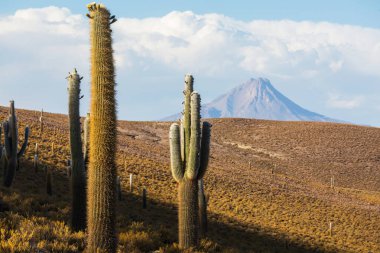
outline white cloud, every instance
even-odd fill
[[[364,96],[357,96],[350,98],[343,98],[341,95],[333,94],[330,93],[327,101],[327,105],[330,107],[340,109],[353,109],[358,107],[361,106],[361,105],[364,100]]]
[[[298,22],[286,20],[278,21],[259,21],[243,22],[218,14],[197,15],[191,12],[178,12],[174,11],[162,17],[141,19],[120,18],[114,27],[116,57],[120,67],[130,67],[136,63],[148,67],[157,63],[184,72],[190,70],[207,73],[213,75],[233,69],[252,72],[259,75],[294,76],[307,79],[328,72],[347,71],[370,75],[380,76],[380,30],[354,26],[333,24],[325,22]],[[33,52],[31,57],[43,64],[53,56],[65,62],[78,53],[83,59],[89,56],[85,49],[88,43],[87,19],[81,15],[73,14],[68,8],[50,7],[38,9],[26,9],[17,11],[14,15],[1,18],[0,23],[1,46],[23,53],[26,51]]]
[[[277,21],[262,21],[242,22],[220,15],[215,14],[197,15],[191,12],[173,12],[163,17],[137,20],[135,19],[121,18],[115,27],[119,50],[128,56],[128,51],[132,51],[145,58],[154,59],[171,67],[183,70],[196,68],[212,75],[220,71],[225,71],[231,68],[240,68],[257,74],[284,76],[294,76],[308,78],[328,72],[333,73],[344,70],[365,74],[380,76],[380,30],[354,26],[333,24],[325,22],[317,23],[313,22]]]
[[[184,12],[174,11],[162,17],[138,19],[118,17],[118,21],[113,26],[114,46],[118,83],[135,83],[132,91],[142,93],[149,90],[153,96],[144,100],[134,100],[137,108],[152,113],[145,118],[157,119],[173,112],[162,108],[171,108],[172,102],[161,98],[162,106],[153,106],[145,102],[155,96],[169,97],[158,88],[152,86],[165,86],[166,91],[176,88],[184,73],[195,73],[197,80],[206,80],[201,88],[207,97],[214,98],[222,92],[249,77],[262,76],[275,79],[277,83],[287,85],[282,87],[286,95],[292,91],[291,97],[305,97],[310,90],[291,90],[291,83],[295,87],[318,86],[319,97],[325,97],[334,87],[338,94],[346,94],[349,99],[338,96],[330,96],[328,101],[329,109],[340,108],[355,108],[362,104],[363,99],[357,97],[351,90],[352,85],[362,85],[361,93],[367,97],[368,90],[380,82],[380,29],[320,22],[280,20],[274,21],[253,20],[249,22],[241,21],[218,14],[197,15],[190,11]],[[0,56],[1,100],[19,97],[21,88],[30,96],[23,106],[32,108],[40,106],[41,101],[48,103],[47,94],[55,107],[50,110],[65,112],[66,107],[66,96],[54,97],[56,91],[64,86],[66,73],[74,67],[85,77],[84,81],[88,86],[89,50],[88,21],[86,17],[73,13],[70,9],[51,6],[44,8],[19,10],[13,15],[0,17]],[[321,100],[303,100],[305,107],[323,108],[325,101]],[[126,86],[120,85],[122,95]],[[128,110],[133,112],[138,116],[139,110]],[[367,81],[361,83],[364,76]],[[126,103],[133,103],[129,99]],[[123,100],[119,104],[123,106]]]

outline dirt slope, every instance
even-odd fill
[[[210,165],[205,178],[205,186],[209,199],[210,226],[209,241],[203,242],[203,251],[218,252],[380,252],[380,129],[350,125],[326,123],[284,122],[241,119],[216,119],[209,121],[213,124]],[[169,252],[176,239],[176,185],[169,170],[168,122],[130,122],[120,121],[118,128],[118,168],[123,186],[123,200],[119,204],[118,226],[121,252],[150,252],[161,248],[161,252]],[[25,226],[25,219],[47,217],[33,223],[36,227],[53,222],[61,222],[65,228],[69,217],[70,199],[68,179],[66,175],[65,161],[69,158],[67,115],[44,114],[45,126],[43,135],[39,137],[38,112],[18,110],[20,125],[30,124],[32,131],[30,145],[21,170],[17,173],[14,186],[10,189],[1,188],[1,197],[12,212],[0,212],[0,224],[20,234],[20,229]],[[42,172],[34,173],[31,164],[35,142],[41,145],[41,161],[54,172],[54,196],[48,198],[44,192],[44,177]],[[56,247],[48,240],[55,240],[63,244],[61,251],[81,251],[84,246],[84,234],[72,234],[68,232],[66,236],[45,240],[47,246],[39,248],[50,249]],[[143,186],[148,190],[148,209],[142,209],[140,194]],[[136,174],[133,192],[129,193],[129,173]],[[33,237],[27,242],[37,250],[39,239]],[[2,235],[1,239],[7,246],[12,238],[10,234]],[[0,119],[5,119],[5,108],[0,109]],[[330,187],[330,177],[334,177],[335,188]],[[330,221],[334,227],[331,236],[328,230]],[[15,220],[16,225],[10,226],[5,220]],[[131,246],[138,236],[145,238]],[[54,141],[54,153],[51,145]]]

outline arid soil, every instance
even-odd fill
[[[209,230],[208,237],[199,252],[380,252],[380,129],[376,128],[342,124],[306,122],[286,122],[245,119],[209,119],[212,124],[211,154],[208,172],[205,177],[205,189],[209,199]],[[118,168],[123,190],[123,199],[118,205],[119,252],[175,252],[177,224],[177,186],[171,175],[168,139],[169,122],[134,122],[120,121],[118,127]],[[10,189],[1,188],[0,197],[9,210],[0,212],[0,224],[20,236],[26,219],[37,219],[33,226],[44,226],[53,222],[61,222],[62,230],[66,229],[70,212],[70,192],[65,163],[69,156],[67,115],[44,113],[44,130],[41,136],[38,122],[39,112],[17,110],[20,127],[20,139],[23,140],[22,127],[26,124],[31,125],[32,133],[27,153],[16,176],[14,184]],[[38,246],[39,239],[29,236],[29,249],[58,249],[69,252],[82,251],[85,244],[85,234],[75,234],[68,232],[64,236],[45,239],[45,244]],[[39,143],[41,166],[53,170],[54,194],[48,198],[44,192],[45,179],[42,171],[35,173],[32,165],[35,143]],[[1,237],[5,253],[13,241],[11,233],[2,232]],[[145,187],[148,193],[148,209],[141,209],[141,190]],[[129,184],[130,173],[134,174],[133,189],[130,193]],[[0,111],[0,120],[6,119],[6,108],[2,107]],[[48,240],[55,240],[63,245],[60,249]],[[14,220],[15,224],[9,224],[5,220]],[[331,222],[332,231],[328,230]],[[333,177],[334,185],[330,185]]]

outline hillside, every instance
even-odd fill
[[[342,124],[306,122],[288,122],[242,119],[213,119],[210,166],[205,178],[205,189],[209,197],[209,215],[210,219],[208,239],[203,241],[199,252],[380,252],[380,129]],[[1,240],[0,251],[31,252],[77,252],[83,250],[85,243],[85,233],[71,233],[67,225],[70,211],[69,181],[66,172],[66,161],[69,157],[67,115],[44,113],[45,126],[43,134],[39,137],[38,112],[17,110],[20,125],[30,124],[32,131],[29,146],[11,189],[1,187],[0,196],[2,202],[0,216]],[[132,122],[120,121],[118,128],[118,167],[123,189],[123,200],[118,203],[119,252],[179,252],[175,247],[177,228],[177,189],[169,168],[168,130],[171,122]],[[35,173],[32,165],[35,142],[40,144],[40,162],[53,172],[53,197],[45,194],[45,177],[42,169]],[[148,209],[142,209],[140,190],[144,187],[148,190]],[[132,194],[129,192],[129,173],[137,174]],[[0,107],[0,120],[6,117],[6,108]],[[330,179],[333,174],[335,181],[335,189],[330,188]],[[333,225],[332,236],[328,231],[330,221]],[[19,132],[21,140],[23,131],[20,126]]]

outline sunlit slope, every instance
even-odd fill
[[[238,119],[216,119],[209,121],[213,124],[210,166],[205,178],[205,186],[209,199],[209,241],[203,243],[203,251],[216,252],[304,252],[314,251],[327,252],[380,252],[380,129],[374,128],[328,123],[287,122]],[[118,228],[121,233],[119,246],[122,252],[150,252],[161,248],[161,252],[175,252],[172,245],[176,240],[177,223],[176,212],[177,189],[169,168],[168,122],[130,122],[120,121],[118,128],[118,168],[123,188],[123,199],[118,206]],[[55,248],[54,240],[63,244],[62,249],[83,249],[84,234],[63,233],[67,227],[70,211],[70,195],[65,163],[69,157],[67,115],[44,114],[45,127],[43,137],[39,136],[38,112],[17,110],[20,125],[30,124],[32,131],[31,140],[21,170],[17,172],[14,184],[10,189],[1,188],[1,197],[11,211],[0,212],[1,228],[6,227],[21,237],[21,228],[41,228],[62,221],[46,240],[47,249]],[[33,173],[32,160],[35,142],[40,143],[41,162],[53,170],[54,192],[52,198],[45,195],[43,172]],[[141,209],[141,190],[144,186],[148,191],[148,209]],[[133,192],[129,192],[129,173],[136,173]],[[5,119],[6,109],[1,107],[0,118]],[[330,182],[333,175],[336,187],[330,188]],[[38,245],[39,237],[28,241]],[[332,236],[328,230],[330,221],[333,227]],[[32,218],[39,219],[30,225],[27,221]],[[8,243],[11,234],[1,238]],[[16,243],[24,240],[15,238]],[[54,141],[54,153],[51,145]]]

